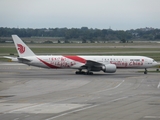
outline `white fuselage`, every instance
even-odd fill
[[[143,56],[65,56],[60,55],[58,56],[54,56],[50,55],[52,56],[41,56],[23,57],[29,60],[31,60],[31,62],[25,64],[36,66],[38,67],[49,68],[55,69],[62,68],[67,68],[78,69],[82,66],[86,64],[86,60],[89,60],[97,62],[105,65],[110,64],[115,64],[117,68],[147,68],[152,67],[156,65],[158,63],[151,58]]]

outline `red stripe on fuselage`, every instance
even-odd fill
[[[78,56],[63,56],[65,57],[72,60],[82,63],[84,63],[85,65],[86,61],[86,60]]]
[[[61,68],[48,63],[45,61],[39,58],[38,59],[42,62],[47,66],[51,68],[57,69],[55,68]]]

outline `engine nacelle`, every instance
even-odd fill
[[[116,72],[116,65],[114,64],[109,64],[102,66],[102,71],[106,73],[112,73]]]

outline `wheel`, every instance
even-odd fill
[[[147,74],[147,71],[145,71],[144,74]]]
[[[93,72],[86,72],[86,75],[93,75]]]
[[[79,74],[78,70],[77,72],[76,70],[75,74]]]
[[[145,68],[144,74],[147,74],[147,69]]]
[[[82,71],[76,71],[75,74],[86,74],[86,72]]]
[[[84,75],[87,73],[83,71],[80,73]]]
[[[93,72],[90,72],[90,75],[93,75]]]
[[[93,75],[93,72],[88,72],[80,71],[76,71],[75,74],[88,75]]]

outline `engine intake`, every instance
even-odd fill
[[[112,73],[116,72],[116,65],[114,64],[109,64],[102,66],[102,71],[106,73]]]

